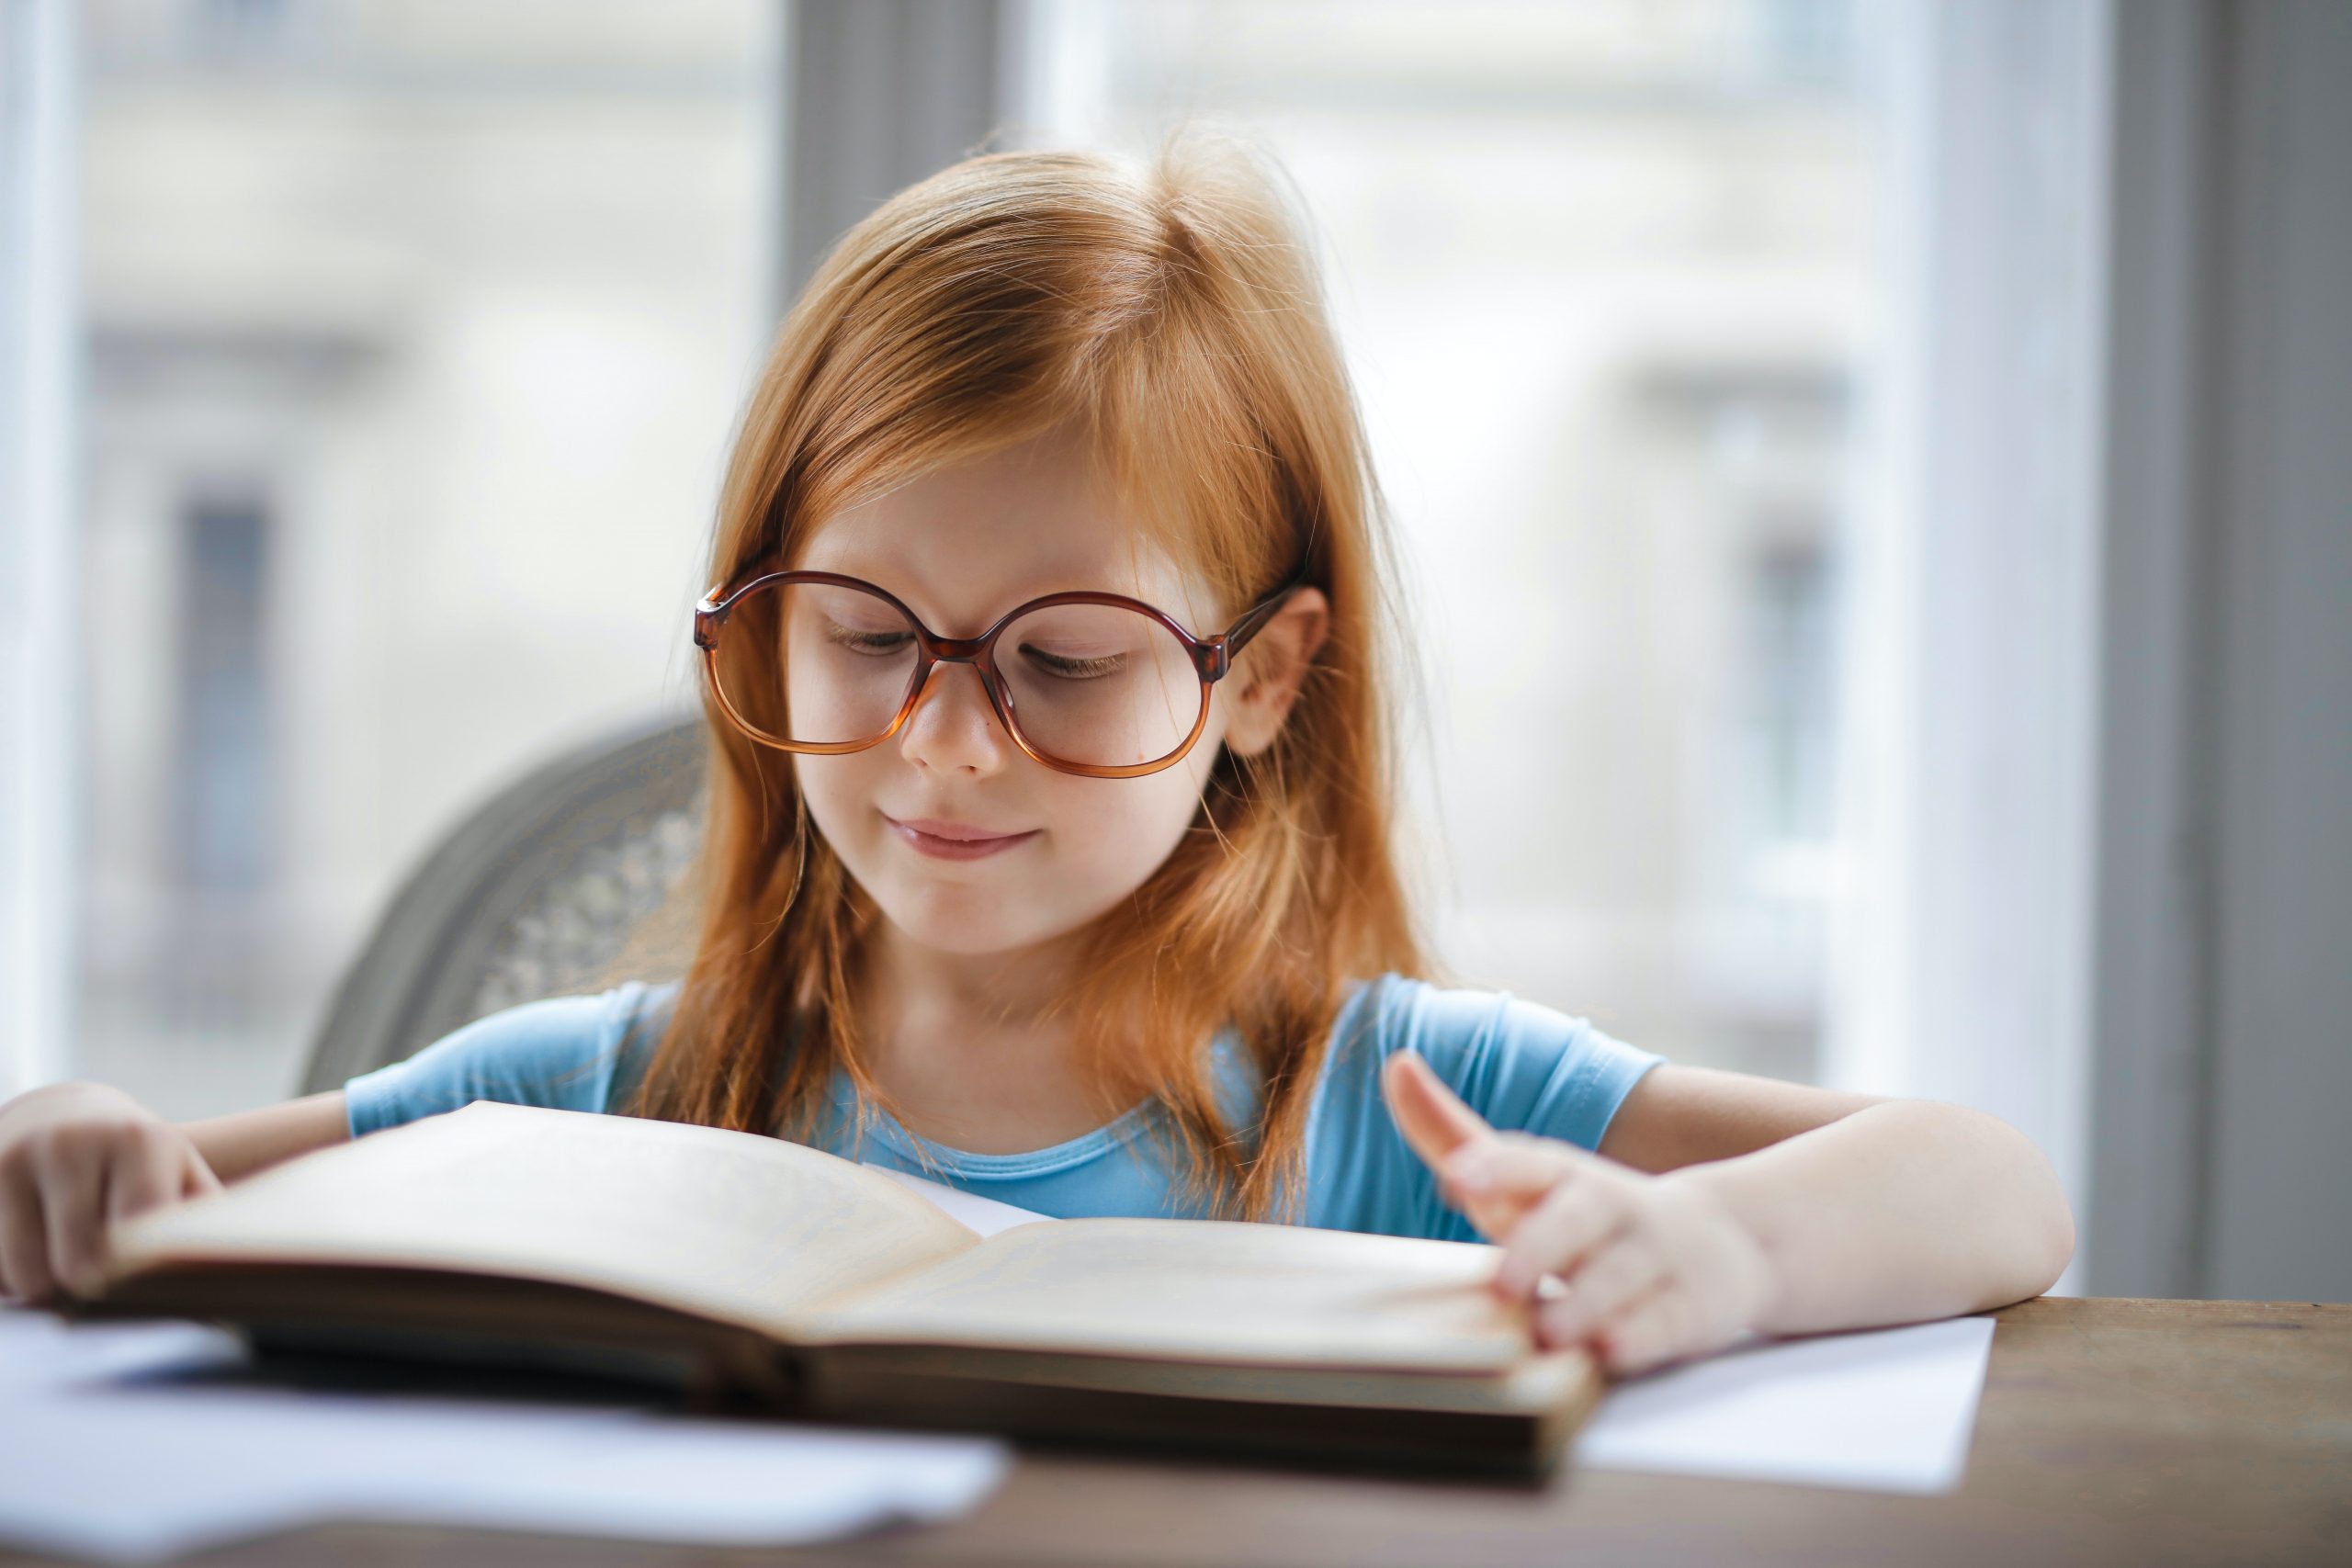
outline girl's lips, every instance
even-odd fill
[[[1037,830],[978,838],[941,836],[884,815],[895,833],[921,853],[935,858],[953,860],[973,860],[1005,851],[1035,836]],[[934,828],[949,825],[933,822]]]

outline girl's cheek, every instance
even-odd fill
[[[1186,820],[1178,817],[1171,825],[1164,804],[1148,799],[1149,792],[1136,789],[1137,799],[1108,805],[1099,800],[1061,804],[1042,838],[1043,862],[1058,885],[1091,906],[1105,908],[1123,900],[1147,882],[1182,839]],[[1102,781],[1134,786],[1143,781]]]

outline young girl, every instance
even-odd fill
[[[1180,133],[1148,168],[1070,152],[976,156],[904,192],[842,238],[782,328],[723,484],[707,598],[695,612],[713,765],[698,944],[683,980],[537,1002],[489,1017],[337,1092],[177,1127],[96,1084],[51,1086],[0,1107],[0,1288],[27,1300],[94,1288],[107,1220],[203,1191],[300,1152],[484,1098],[689,1121],[796,1138],[1053,1214],[1212,1215],[1501,1243],[1495,1289],[1523,1303],[1540,1343],[1589,1345],[1620,1375],[1719,1348],[1746,1329],[1776,1335],[1931,1318],[2007,1304],[2050,1287],[2072,1256],[2072,1216],[2048,1162],[2007,1123],[1958,1106],[1849,1094],[1670,1063],[1513,995],[1445,986],[1423,949],[1392,857],[1392,585],[1382,502],[1314,270],[1277,186],[1245,144]]]

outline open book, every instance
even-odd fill
[[[121,1222],[111,1232],[108,1284],[88,1313],[215,1317],[277,1339],[451,1359],[518,1359],[659,1369],[729,1402],[801,1417],[1271,1453],[1317,1460],[1508,1472],[1546,1469],[1594,1404],[1602,1381],[1587,1353],[1534,1351],[1523,1316],[1486,1289],[1499,1256],[1494,1247],[1270,1224],[1156,1219],[1082,1219],[1022,1225],[984,1239],[889,1176],[789,1141],[701,1126],[482,1101],[294,1159],[216,1193]]]

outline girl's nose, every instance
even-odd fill
[[[961,771],[984,776],[1002,770],[1013,746],[997,718],[978,668],[966,664],[941,663],[933,667],[900,734],[901,756],[918,766],[939,772]]]

